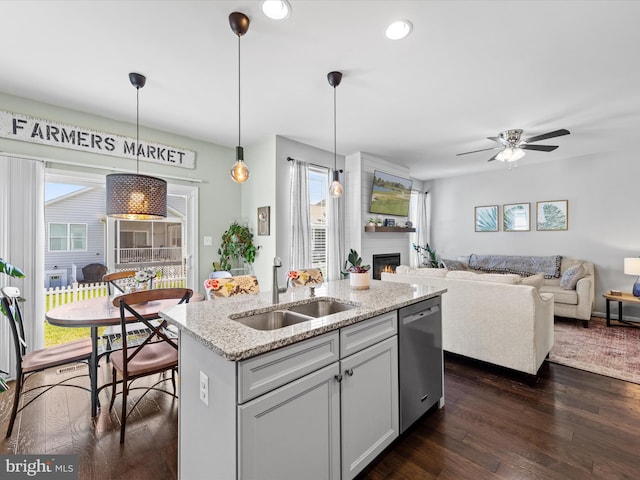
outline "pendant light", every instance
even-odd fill
[[[339,181],[339,172],[337,169],[337,143],[336,139],[337,135],[336,122],[336,87],[341,84],[342,73],[337,71],[332,71],[327,76],[329,84],[333,87],[334,93],[334,144],[334,163],[333,180],[329,189],[330,196],[335,197],[340,197],[343,193],[343,187]]]
[[[136,89],[137,106],[136,113],[136,174],[124,173],[110,174],[106,176],[106,214],[111,217],[132,220],[149,220],[165,218],[167,214],[167,184],[165,180],[145,175],[139,174],[139,153],[140,149],[139,136],[139,90],[146,84],[146,77],[138,73],[129,73],[129,80]]]
[[[248,31],[250,22],[249,18],[241,12],[234,12],[229,15],[229,21],[231,29],[238,37],[238,145],[236,148],[236,162],[233,166],[230,173],[233,180],[238,183],[244,183],[249,179],[250,173],[244,162],[243,153],[243,148],[241,145],[241,116],[240,101],[241,97],[240,92],[240,81],[241,77],[240,72],[240,38]]]

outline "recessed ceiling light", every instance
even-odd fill
[[[386,34],[387,38],[394,40],[402,39],[406,37],[411,32],[413,27],[411,22],[407,20],[399,20],[390,24],[386,30]]]
[[[287,0],[262,0],[262,9],[264,14],[268,17],[275,20],[279,20],[287,18],[290,14],[291,10],[291,6]]]

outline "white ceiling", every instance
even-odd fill
[[[337,91],[337,151],[342,155],[362,151],[408,166],[414,178],[425,179],[506,168],[501,162],[486,162],[495,152],[484,152],[458,157],[454,154],[498,145],[485,138],[511,128],[524,128],[526,137],[566,127],[572,134],[538,143],[560,145],[554,153],[529,152],[520,165],[632,150],[632,138],[640,130],[640,63],[637,51],[640,41],[640,2],[611,0],[499,1],[290,1],[293,11],[288,19],[276,22],[263,16],[259,1],[0,1],[0,91],[135,124],[135,91],[127,77],[132,70],[149,77],[140,95],[140,124],[230,147],[237,145],[237,39],[228,25],[228,14],[238,10],[252,19],[249,31],[242,39],[242,144],[246,146],[268,135],[277,134],[333,152],[333,91],[325,75],[335,69],[344,73]],[[410,37],[394,42],[383,37],[387,24],[399,18],[409,19],[415,27]]]

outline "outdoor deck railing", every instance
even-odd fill
[[[116,249],[116,262],[120,264],[127,263],[171,262],[181,262],[184,256],[182,247],[164,247],[150,248],[122,248]]]

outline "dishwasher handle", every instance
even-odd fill
[[[405,325],[421,319],[425,319],[430,316],[436,314],[440,311],[440,307],[437,305],[428,308],[424,310],[411,315],[406,316],[401,319],[403,325]]]

